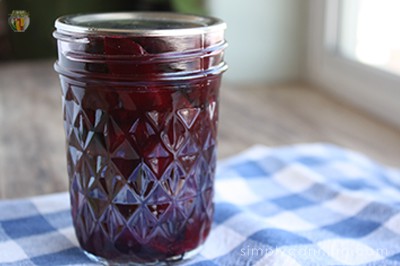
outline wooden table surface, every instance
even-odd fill
[[[308,142],[329,142],[359,151],[384,164],[400,167],[400,131],[353,108],[346,105],[315,88],[305,85],[283,85],[277,86],[229,84],[225,81],[221,89],[220,125],[219,132],[219,157],[223,158],[243,150],[255,144],[264,144],[270,146],[277,146]],[[0,64],[0,198],[16,198],[67,190],[67,179],[64,146],[64,134],[62,124],[60,90],[57,76],[53,70],[53,61],[48,61],[11,63]]]

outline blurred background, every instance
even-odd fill
[[[400,167],[400,38],[398,32],[400,20],[396,12],[400,7],[398,0],[225,0],[145,0],[127,1],[83,0],[79,1],[21,0],[0,0],[0,198],[21,197],[66,190],[67,183],[61,109],[60,90],[57,77],[52,65],[56,59],[56,43],[52,36],[54,20],[61,15],[75,13],[144,10],[168,11],[217,16],[226,21],[228,25],[226,36],[229,46],[226,52],[226,60],[229,65],[221,91],[219,146],[219,155],[221,159],[257,144],[276,146],[308,142],[328,142],[358,151],[382,163],[396,167]],[[30,24],[25,32],[14,32],[8,24],[9,17],[15,9],[29,12]]]
[[[143,0],[129,1],[117,0],[111,1],[99,0],[68,1],[64,0],[60,1],[42,0],[37,1],[29,0],[2,0],[0,3],[0,21],[1,25],[0,54],[0,59],[6,60],[23,59],[36,59],[54,57],[56,54],[56,47],[55,42],[51,34],[54,29],[53,25],[56,18],[66,14],[83,13],[106,12],[136,10],[150,11],[154,10],[159,11],[172,11],[201,14],[205,14],[204,4],[202,0],[191,0],[187,1],[181,0]],[[24,32],[24,34],[13,34],[6,28],[9,15],[14,10],[24,10],[28,12],[32,23],[29,27],[29,31]]]

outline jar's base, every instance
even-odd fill
[[[95,262],[100,263],[103,265],[112,266],[139,265],[169,265],[172,263],[177,263],[182,261],[187,260],[199,254],[203,247],[203,245],[200,245],[200,246],[193,250],[186,252],[182,254],[173,256],[162,261],[158,261],[158,260],[144,263],[142,262],[133,262],[135,261],[127,262],[120,262],[106,259],[95,255],[84,250],[85,255],[91,260]]]

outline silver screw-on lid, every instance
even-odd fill
[[[55,25],[57,31],[68,33],[100,34],[111,35],[120,34],[124,35],[145,36],[168,36],[202,34],[226,29],[226,24],[221,20],[216,18],[210,17],[163,12],[123,12],[119,13],[109,13],[87,14],[82,14],[62,16],[56,20]]]

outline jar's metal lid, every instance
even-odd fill
[[[62,16],[55,21],[55,26],[58,31],[73,33],[98,34],[113,34],[151,36],[191,35],[198,34],[202,34],[214,31],[222,30],[226,29],[226,25],[222,20],[211,17],[199,16],[165,12],[120,12],[116,13],[83,14]]]

